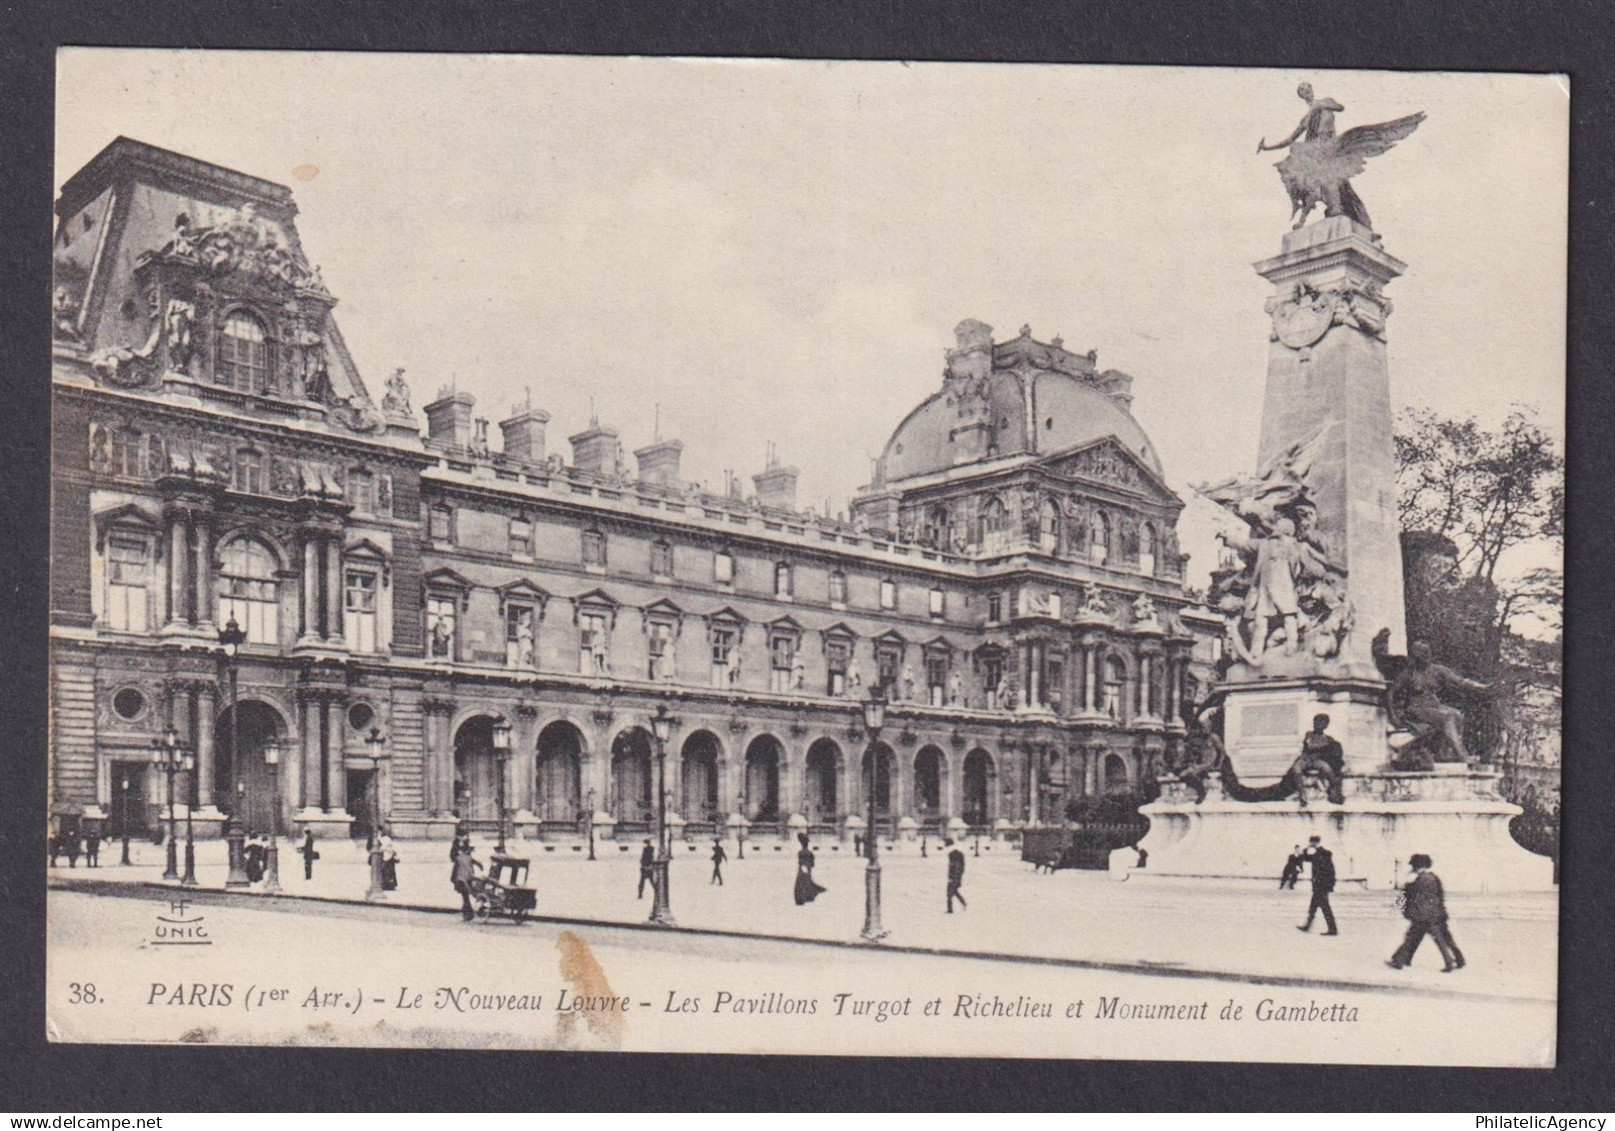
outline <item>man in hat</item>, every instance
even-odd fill
[[[944,846],[948,849],[947,856],[948,867],[947,878],[947,913],[953,913],[953,904],[956,898],[961,907],[967,907],[961,889],[966,862],[962,850],[955,846],[952,839],[947,839]]]
[[[637,899],[642,899],[647,882],[651,884],[654,892],[655,882],[655,853],[650,839],[644,840],[639,862],[639,878]]]
[[[1421,853],[1410,856],[1409,865],[1414,870],[1414,877],[1404,888],[1403,915],[1410,922],[1404,941],[1386,964],[1395,969],[1406,968],[1426,933],[1433,939],[1444,961],[1443,972],[1450,972],[1465,966],[1465,960],[1452,938],[1449,929],[1442,882],[1432,870],[1432,857]]]
[[[723,886],[724,882],[722,874],[722,867],[727,857],[721,838],[715,838],[711,858],[713,870],[709,886],[714,885]]]
[[[1326,925],[1325,936],[1339,935],[1328,897],[1335,887],[1336,875],[1331,852],[1322,846],[1320,836],[1309,836],[1309,846],[1302,855],[1309,867],[1312,891],[1306,922],[1296,928],[1304,932],[1309,931],[1317,914],[1321,912]]]

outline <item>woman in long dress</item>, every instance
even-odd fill
[[[827,889],[816,883],[813,878],[813,870],[816,858],[809,845],[808,835],[804,833],[797,836],[801,847],[798,856],[798,871],[796,876],[794,892],[796,904],[800,906],[810,902]]]

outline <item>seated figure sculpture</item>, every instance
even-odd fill
[[[1406,665],[1395,677],[1387,693],[1387,710],[1393,727],[1413,732],[1414,741],[1404,748],[1396,763],[1400,769],[1426,769],[1431,759],[1438,762],[1467,762],[1470,756],[1462,737],[1463,713],[1441,701],[1442,692],[1464,691],[1476,694],[1490,694],[1494,685],[1464,678],[1445,665],[1433,662],[1430,644],[1416,640],[1410,647]]]

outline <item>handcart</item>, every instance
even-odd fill
[[[495,855],[490,858],[490,866],[486,876],[474,876],[469,883],[474,910],[478,919],[485,922],[494,917],[507,918],[520,924],[536,907],[536,889],[526,886],[530,863],[529,859]]]

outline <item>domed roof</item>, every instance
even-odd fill
[[[1115,370],[1097,371],[1094,356],[1068,353],[1057,338],[1051,343],[1036,342],[1024,327],[1019,338],[993,345],[989,327],[969,319],[955,330],[960,346],[948,352],[948,368],[942,390],[926,399],[898,426],[885,447],[881,462],[881,481],[888,484],[988,458],[1031,453],[1053,453],[1073,449],[1112,436],[1159,475],[1163,469],[1153,446],[1129,410],[1131,377]]]

